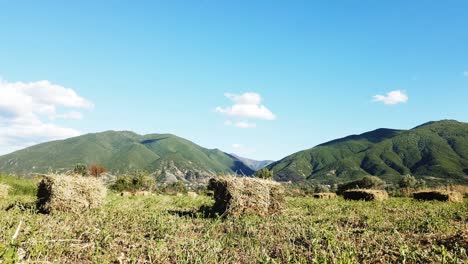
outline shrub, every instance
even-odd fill
[[[288,186],[288,190],[291,194],[292,196],[303,195],[312,195],[316,193],[323,193],[334,192],[329,186],[320,184],[305,180],[294,183]]]
[[[136,170],[128,174],[119,176],[111,186],[111,189],[121,192],[124,191],[136,192],[137,191],[149,191],[151,192],[156,190],[156,179],[150,176],[146,171],[142,170]]]
[[[100,177],[103,173],[107,172],[107,169],[102,166],[97,164],[94,164],[90,166],[88,170],[89,170],[89,175],[93,176],[94,177]]]
[[[260,170],[255,173],[255,175],[257,178],[270,180],[273,179],[273,172],[267,169],[268,168],[264,168]]]
[[[406,175],[402,177],[398,183],[398,186],[401,188],[413,188],[415,189],[420,188],[424,188],[425,186],[425,181],[421,179],[419,180],[414,177],[415,176],[408,175]]]
[[[88,174],[88,170],[86,166],[87,165],[81,164],[76,164],[74,168],[73,173],[78,175],[85,176]]]
[[[330,188],[328,186],[317,184],[319,185],[315,185],[314,192],[315,193],[328,193],[330,192]]]
[[[346,190],[357,189],[374,189],[383,190],[384,188],[385,182],[379,178],[374,176],[364,176],[363,178],[353,181],[338,185],[338,191],[337,189],[338,194],[343,194]]]

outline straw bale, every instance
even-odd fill
[[[246,213],[251,213],[263,216],[279,214],[283,210],[284,204],[284,189],[282,185],[273,181],[254,178],[242,177],[236,177],[224,176],[216,178],[210,180],[209,185],[209,189],[214,191],[214,195],[215,203],[212,209],[216,212],[224,215],[237,217]]]
[[[344,198],[348,200],[355,200],[374,201],[382,201],[388,199],[388,194],[386,191],[380,190],[360,189],[354,189],[352,190],[348,190],[343,193]]]
[[[96,208],[102,205],[104,201],[106,193],[106,189],[100,179],[88,177],[75,177],[63,175],[46,175],[40,182],[38,186],[37,199],[37,206],[39,210],[44,213],[52,213],[57,211],[66,212],[80,213],[92,208]]]

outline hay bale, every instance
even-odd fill
[[[356,189],[352,190],[348,190],[343,193],[344,198],[348,200],[355,200],[374,201],[382,201],[388,199],[388,194],[386,191],[380,190],[357,189]]]
[[[138,191],[132,194],[135,196],[151,196],[152,194],[151,192],[147,191]]]
[[[9,186],[4,184],[0,184],[0,198],[4,198],[8,197],[8,192],[10,187]]]
[[[104,201],[106,193],[106,189],[100,179],[88,177],[74,177],[62,175],[46,175],[40,182],[38,186],[37,199],[37,208],[44,213],[52,213],[57,211],[66,212],[80,213],[92,208],[98,208]]]
[[[463,202],[463,196],[461,193],[453,191],[440,191],[435,190],[431,191],[422,191],[413,193],[413,198],[417,200],[434,201],[457,202]]]
[[[123,193],[122,191],[120,195],[126,197],[133,196],[133,194],[132,193],[127,191],[123,191]]]
[[[317,199],[332,199],[337,197],[336,193],[316,193],[312,195],[314,196],[313,197]]]
[[[223,215],[236,217],[246,213],[250,213],[257,214],[262,216],[278,214],[283,210],[284,202],[284,189],[282,185],[274,181],[243,177],[242,178],[225,176],[216,178],[210,180],[209,185],[209,189],[214,191],[214,195],[215,203],[213,207],[214,211]]]
[[[187,192],[187,196],[191,198],[195,198],[199,195],[195,192]]]

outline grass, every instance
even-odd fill
[[[346,201],[342,199],[320,200],[309,198],[287,198],[287,210],[283,215],[262,218],[254,215],[248,215],[235,220],[212,218],[205,218],[203,212],[198,212],[200,207],[213,205],[211,198],[202,195],[195,198],[160,195],[145,197],[122,197],[111,193],[103,207],[77,215],[66,213],[47,215],[39,214],[32,208],[17,206],[5,211],[9,205],[19,200],[25,203],[34,202],[34,195],[22,193],[0,201],[0,257],[4,264],[20,260],[33,262],[41,261],[84,263],[136,262],[171,263],[330,263],[367,263],[375,261],[409,263],[466,263],[468,259],[466,248],[468,221],[468,203],[419,202],[404,198],[392,198],[383,202]],[[20,222],[22,226],[16,239],[12,238]],[[11,180],[24,187],[26,180]]]

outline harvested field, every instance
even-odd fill
[[[350,200],[355,200],[374,201],[382,201],[388,199],[388,194],[386,191],[380,190],[357,189],[356,189],[352,190],[344,191],[343,195],[345,199]]]
[[[106,189],[100,179],[88,177],[77,177],[62,175],[50,175],[43,177],[38,186],[37,197],[37,206],[39,210],[44,213],[50,213],[58,211],[80,213],[89,209],[101,206],[106,195]]]
[[[434,201],[456,202],[463,202],[463,196],[461,193],[452,191],[440,191],[435,190],[431,191],[422,191],[413,193],[413,198],[417,200]]]
[[[213,208],[215,212],[228,216],[232,216],[237,217],[244,214],[256,214],[264,216],[278,214],[282,211],[284,204],[284,188],[279,183],[272,181],[254,178],[240,177],[219,177],[210,180],[209,189],[214,190],[214,195],[215,203]]]
[[[110,192],[101,207],[78,214],[58,211],[51,215],[38,214],[36,210],[23,206],[10,206],[15,203],[26,205],[35,201],[35,192],[19,192],[15,186],[30,186],[25,179],[9,179],[8,184],[12,187],[8,197],[0,200],[0,258],[3,263],[202,263],[211,264],[234,263],[468,263],[466,224],[468,220],[468,200],[461,203],[423,203],[406,198],[389,198],[385,203],[373,203],[350,201],[342,199],[312,199],[308,197],[286,197],[283,214],[273,216],[243,215],[238,218],[223,218],[200,213],[202,208],[213,207],[214,199],[201,194],[195,200],[185,195],[179,197],[167,194],[149,196],[121,197],[119,193]]]
[[[332,199],[337,197],[337,194],[335,193],[316,193],[312,195],[314,196],[313,197],[317,199]]]

